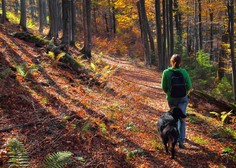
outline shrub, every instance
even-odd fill
[[[202,91],[204,91],[208,92],[210,87],[211,88],[214,87],[212,84],[216,83],[214,82],[216,74],[216,70],[214,66],[210,61],[210,56],[202,51],[198,51],[197,55],[196,59],[195,59],[188,57],[183,59],[184,63],[184,69],[185,67],[188,71],[193,84],[193,87]]]
[[[225,100],[225,101],[228,100],[232,100],[233,102],[233,95],[232,88],[233,90],[232,85],[230,80],[229,82],[229,80],[225,75],[216,86],[213,90],[212,93],[212,95],[218,99]]]

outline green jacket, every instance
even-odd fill
[[[181,68],[173,68],[171,67],[163,71],[161,85],[162,88],[166,94],[167,101],[168,100],[173,100],[177,98],[172,98],[170,95],[170,91],[171,79],[172,71],[180,71],[182,73],[185,80],[186,86],[186,88],[187,94],[188,92],[192,87],[192,83],[191,81],[188,73],[185,69]]]

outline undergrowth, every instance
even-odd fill
[[[17,15],[11,12],[7,11],[6,13],[7,17],[11,23],[15,24],[19,24],[20,22],[20,16]],[[35,20],[34,22],[31,18],[27,18],[27,28],[33,29],[37,29],[38,25],[35,24]]]
[[[8,138],[7,142],[6,143],[6,149],[7,153],[6,153],[8,160],[8,166],[9,168],[12,167],[16,168],[29,167],[30,165],[30,158],[27,152],[26,151],[24,144],[16,138]],[[72,162],[71,159],[73,153],[69,151],[60,151],[58,152],[54,152],[45,157],[43,161],[42,162],[40,167],[45,168],[63,168],[68,164]]]
[[[217,79],[217,66],[215,62],[210,61],[210,56],[209,54],[204,52],[205,51],[198,51],[195,59],[193,56],[189,57],[185,56],[183,58],[183,66],[189,73],[191,80],[192,80],[193,88],[201,91],[211,95],[212,96],[220,100],[224,100],[227,101],[232,102],[233,98],[232,88],[231,79],[227,74],[219,81]]]

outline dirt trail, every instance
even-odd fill
[[[41,49],[35,48],[33,44],[26,43],[13,37],[8,35],[5,29],[0,29],[0,38],[1,50],[0,54],[1,72],[5,69],[11,67],[11,58],[20,63],[24,60],[29,67],[32,64],[40,64],[40,70],[31,76],[29,81],[18,75],[1,78],[0,87],[1,92],[0,101],[0,129],[5,127],[44,119],[44,121],[32,126],[17,128],[8,132],[0,132],[0,146],[3,150],[6,139],[10,136],[16,136],[24,143],[32,160],[30,165],[38,165],[40,161],[48,154],[57,151],[67,150],[73,152],[75,156],[82,157],[86,160],[86,163],[76,162],[75,167],[111,167],[124,168],[128,167],[147,168],[156,168],[163,167],[178,168],[182,167],[186,168],[213,167],[234,167],[235,164],[232,159],[221,156],[222,150],[227,146],[231,145],[232,141],[227,137],[213,137],[214,133],[221,133],[217,126],[214,125],[215,121],[205,119],[203,115],[196,109],[189,107],[188,112],[191,114],[199,113],[199,116],[190,116],[187,120],[187,135],[186,150],[181,150],[176,147],[177,152],[177,156],[175,160],[170,159],[164,152],[162,144],[156,134],[156,121],[162,113],[168,110],[165,95],[160,86],[161,80],[161,72],[147,69],[142,66],[120,58],[113,58],[105,56],[103,60],[108,64],[116,65],[116,72],[109,80],[105,88],[100,88],[95,86],[90,87],[82,82],[78,75],[69,69],[53,66],[53,63]],[[89,123],[93,123],[90,131],[82,132],[80,128]],[[73,120],[65,121],[64,116],[76,116]],[[1,155],[0,160],[0,167],[4,161]],[[4,168],[8,166],[3,165]]]
[[[187,149],[183,150],[176,148],[178,156],[176,160],[166,160],[166,156],[162,154],[163,151],[155,151],[153,154],[154,158],[159,158],[162,162],[152,160],[148,165],[148,167],[197,167],[195,168],[204,167],[231,167],[236,164],[224,158],[220,154],[227,145],[231,146],[233,142],[231,140],[227,142],[227,138],[222,141],[217,141],[217,138],[213,138],[212,134],[215,134],[220,131],[215,120],[208,119],[204,117],[206,115],[201,110],[209,108],[216,108],[205,102],[200,109],[193,108],[190,96],[190,101],[188,110],[189,116],[187,120],[187,134],[186,145]],[[163,90],[161,88],[161,73],[153,69],[147,69],[143,67],[145,66],[140,66],[129,61],[125,61],[120,59],[107,57],[103,60],[110,64],[115,64],[123,70],[119,74],[120,78],[133,84],[139,88],[132,91],[133,93],[136,92],[139,96],[143,96],[142,101],[145,99],[148,103],[144,106],[140,106],[144,110],[137,109],[144,113],[143,119],[151,123],[155,122],[163,112],[169,110]],[[157,166],[153,165],[153,163],[162,164]],[[150,133],[150,126],[148,131],[146,131]],[[195,120],[196,118],[196,123],[191,120]],[[193,102],[194,104],[198,104],[197,102]],[[150,152],[153,150],[149,148]],[[153,127],[156,125],[150,125]],[[151,134],[153,135],[153,131]]]

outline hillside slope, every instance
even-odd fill
[[[97,86],[81,78],[80,74],[74,72],[66,66],[55,65],[54,61],[47,56],[44,49],[36,48],[33,44],[27,43],[9,35],[16,29],[11,25],[0,25],[0,70],[1,74],[0,83],[0,145],[1,149],[0,164],[3,168],[8,167],[6,151],[7,139],[15,137],[24,144],[30,158],[30,167],[38,167],[45,157],[49,154],[60,151],[71,151],[73,155],[73,162],[67,167],[149,167],[169,167],[173,168],[188,167],[232,167],[236,164],[231,157],[222,155],[223,150],[228,146],[236,151],[233,145],[235,141],[230,133],[223,130],[218,121],[205,115],[206,109],[215,109],[212,105],[204,103],[202,109],[196,108],[190,102],[188,110],[186,150],[182,150],[176,147],[177,156],[174,161],[164,152],[162,144],[156,133],[156,122],[162,113],[168,110],[165,95],[160,87],[161,72],[146,69],[142,66],[122,58],[103,57],[104,63],[115,67],[115,73],[109,78],[105,87]],[[36,71],[29,74],[26,78],[22,75],[17,74],[16,65],[22,65],[24,61],[28,67],[33,65],[39,67]],[[76,57],[78,52],[74,49],[69,52]]]

